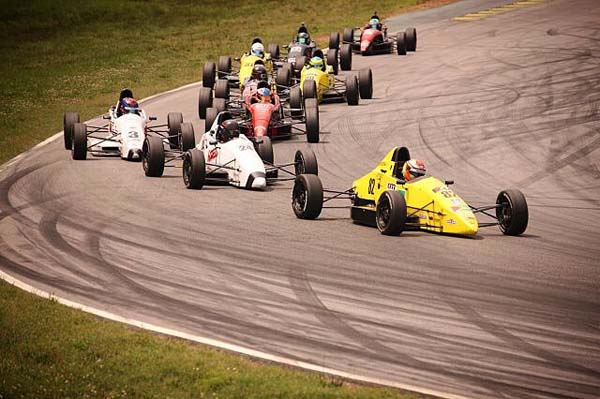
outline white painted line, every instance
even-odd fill
[[[448,399],[466,399],[466,397],[438,391],[408,384],[404,384],[393,381],[363,376],[310,363],[286,358],[218,340],[178,331],[133,319],[126,318],[109,312],[77,303],[36,288],[15,278],[0,270],[0,278],[13,285],[23,290],[41,297],[54,300],[63,305],[90,313],[103,318],[137,327],[143,329],[183,339],[260,359],[283,364],[307,370],[338,376],[349,380],[360,381],[372,384],[392,387],[400,389]]]

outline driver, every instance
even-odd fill
[[[415,159],[410,159],[404,163],[402,170],[402,175],[407,182],[422,176],[426,175],[426,167],[423,161]]]
[[[315,56],[310,59],[309,64],[310,67],[317,68],[323,71],[325,71],[326,70],[325,65],[322,58],[317,56]]]
[[[267,70],[265,66],[261,64],[255,64],[252,71],[251,76],[251,80],[260,81],[267,81],[268,79],[268,74]]]
[[[271,101],[271,92],[269,88],[267,87],[262,87],[258,89],[257,94],[260,101],[261,102],[270,103]]]
[[[366,29],[374,29],[385,32],[384,33],[384,35],[387,31],[387,26],[384,24],[382,24],[379,18],[375,13],[364,27],[363,30]]]
[[[131,113],[139,115],[139,111],[140,111],[138,102],[134,98],[130,97],[124,97],[119,103],[117,110],[117,118],[127,113]]]
[[[311,41],[310,36],[308,33],[309,32],[299,32],[296,39],[297,43],[301,44],[310,45]]]
[[[239,137],[240,133],[240,129],[237,121],[233,119],[228,119],[221,123],[221,124],[217,130],[216,134],[216,138],[219,143],[225,143],[229,141],[233,138]]]
[[[265,52],[264,46],[262,43],[258,42],[257,42],[253,44],[252,44],[250,52],[250,54],[256,56],[260,58],[264,58]]]

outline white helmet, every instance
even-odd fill
[[[257,56],[262,57],[264,54],[265,50],[263,44],[259,42],[255,42],[257,43],[252,44],[251,49],[251,54]]]

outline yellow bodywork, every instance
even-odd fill
[[[272,74],[273,70],[273,64],[270,53],[265,53],[264,58],[258,57],[258,56],[246,53],[241,57],[240,61],[240,65],[239,76],[238,74],[241,89],[244,83],[251,77],[252,71],[257,61],[261,60],[264,64],[269,74]]]
[[[396,149],[394,148],[378,163],[377,167],[367,174],[353,182],[353,189],[360,201],[358,207],[375,213],[377,203],[382,193],[387,190],[394,190],[399,191],[404,195],[407,207],[407,225],[425,230],[443,233],[462,235],[475,235],[478,230],[478,222],[470,207],[443,182],[432,176],[427,175],[408,182],[393,176],[397,164],[392,160]]]
[[[334,87],[335,79],[332,66],[326,65],[326,70],[324,71],[318,68],[311,67],[309,64],[303,67],[301,72],[300,87],[302,91],[303,89],[305,80],[314,80],[316,84],[317,90],[317,97],[319,102],[322,101],[324,94]]]

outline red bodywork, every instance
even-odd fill
[[[383,42],[383,32],[377,29],[369,28],[363,31],[361,35],[360,42],[360,52],[364,52],[368,51],[371,44],[378,38],[380,42]]]
[[[271,117],[274,112],[278,112],[280,105],[280,101],[279,96],[274,92],[271,97],[271,102],[261,102],[256,94],[256,86],[251,86],[244,89],[243,94],[245,104],[250,113],[250,118],[247,122],[247,132],[244,133],[250,137],[277,136],[279,132],[277,127],[270,126]]]

